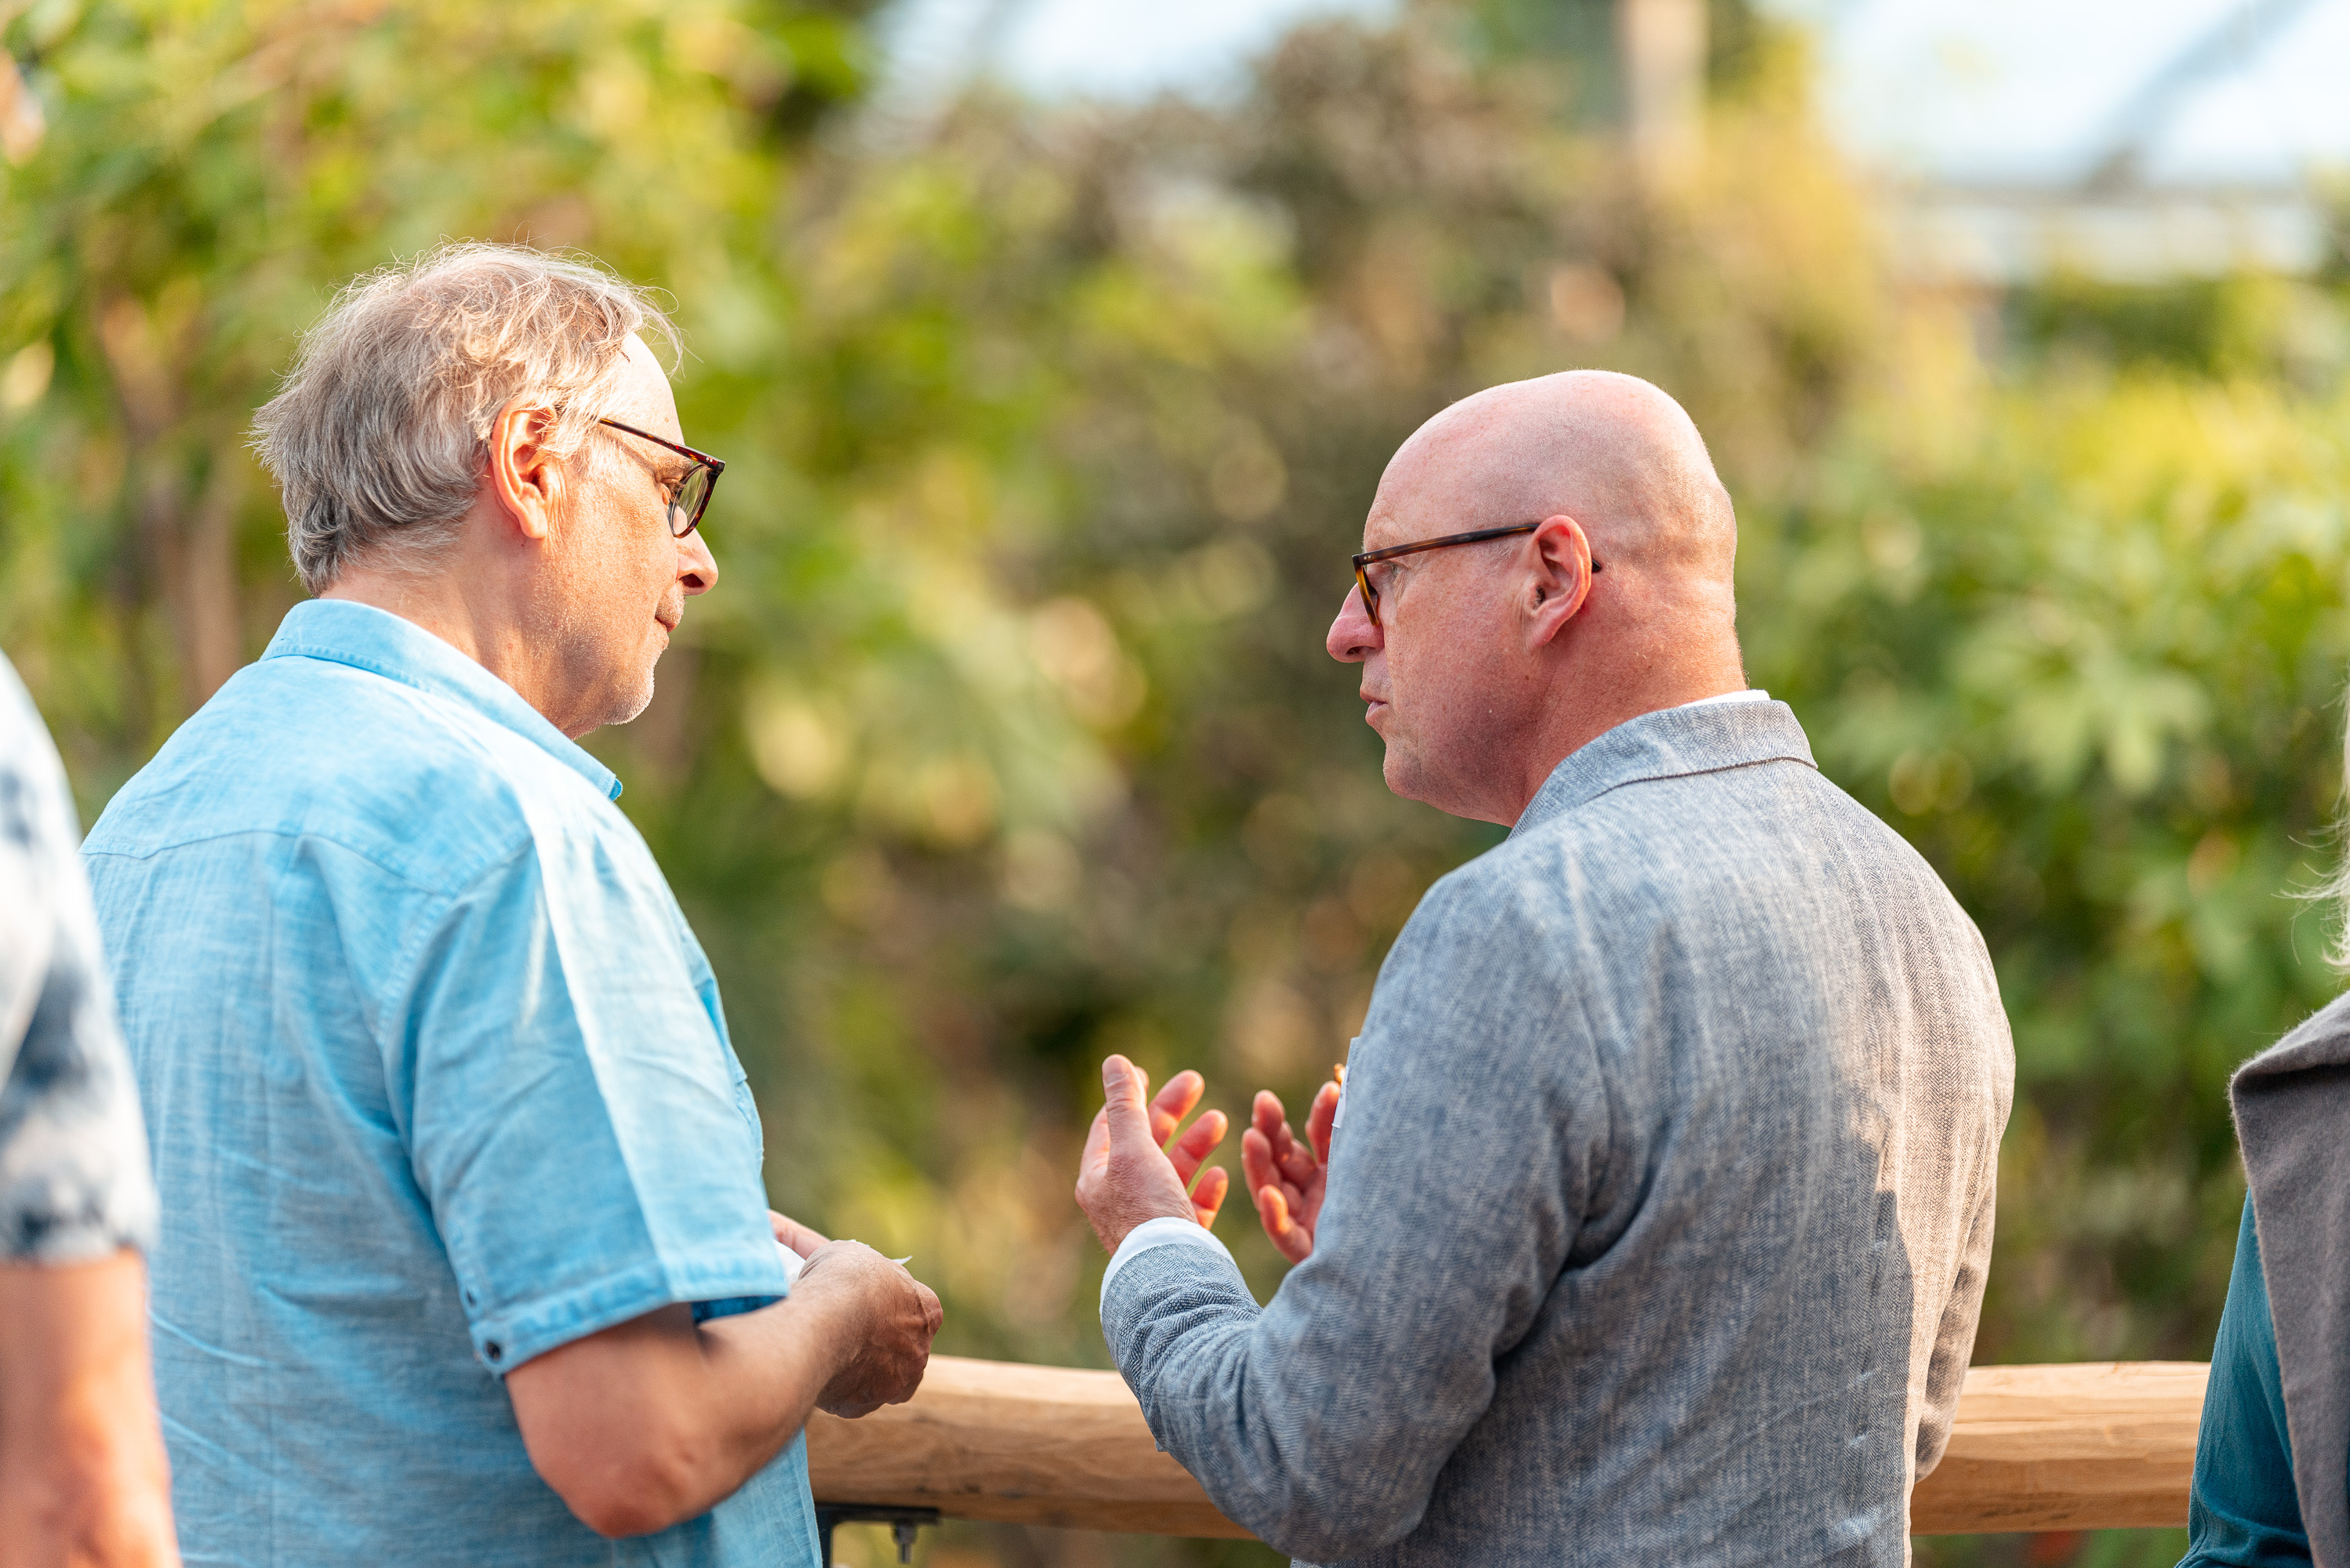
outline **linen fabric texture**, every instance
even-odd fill
[[[79,831],[65,774],[46,728],[11,665],[0,656],[0,1263],[60,1265],[90,1262],[152,1243],[157,1210],[137,1096],[106,979],[88,886],[77,850]]]
[[[1220,1251],[1167,1244],[1130,1254],[1104,1294],[1105,1335],[1156,1437],[1230,1517],[1301,1561],[1387,1564],[1894,1564],[1906,1561],[1908,1490],[1941,1455],[1972,1345],[1991,1241],[1996,1152],[2012,1099],[2013,1048],[1981,936],[1919,856],[1817,772],[1804,732],[1783,702],[1760,701],[1653,711],[1609,731],[1561,763],[1503,844],[1434,885],[1386,960],[1348,1068],[1347,1125],[1336,1137],[1315,1250],[1261,1309]]]
[[[2338,998],[2239,1070],[2230,1090],[2246,1172],[2255,1268],[2264,1295],[2283,1425],[2282,1442],[2308,1554],[2318,1568],[2350,1568],[2350,1162],[2343,1155],[2345,1129],[2350,1127],[2350,996]],[[2274,1528],[2293,1523],[2245,1490],[2224,1493],[2211,1486],[2220,1476],[2205,1463],[2205,1447],[2231,1433],[2248,1446],[2259,1440],[2260,1398],[2230,1387],[2245,1376],[2241,1351],[2223,1361],[2215,1354],[2212,1397],[2228,1407],[2208,1412],[2198,1443],[2197,1546],[2219,1552],[2224,1520],[2211,1517],[2216,1503],[2248,1529],[2241,1547],[2275,1546]],[[2250,1291],[2240,1267],[2222,1321],[2239,1313],[2239,1290]],[[2257,1379],[2263,1369],[2255,1359],[2248,1370]]]
[[[615,777],[484,669],[421,628],[372,607],[323,600],[295,607],[259,662],[237,673],[111,802],[85,845],[161,1184],[172,1204],[151,1264],[156,1373],[183,1551],[190,1563],[660,1564],[709,1568],[817,1562],[813,1513],[800,1439],[712,1512],[650,1536],[607,1542],[579,1521],[532,1469],[501,1376],[545,1352],[674,1303],[707,1315],[765,1305],[789,1290],[765,1215],[758,1122],[706,960],[640,838],[614,805]]]

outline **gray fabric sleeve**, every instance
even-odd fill
[[[54,747],[14,672],[0,661],[0,1262],[53,1264],[93,1261],[127,1246],[151,1246],[157,1208],[137,1093],[100,958],[99,938],[69,795]]]
[[[1261,1311],[1231,1261],[1202,1248],[1162,1247],[1135,1256],[1104,1294],[1104,1332],[1159,1443],[1196,1476],[1218,1508],[1274,1546],[1314,1563],[1357,1557],[1403,1538],[1419,1522],[1440,1469],[1494,1396],[1494,1363],[1524,1335],[1565,1265],[1605,1152],[1607,1117],[1581,1018],[1557,970],[1556,935],[1544,933],[1507,890],[1459,872],[1431,891],[1392,951],[1349,1067],[1347,1119],[1336,1140],[1315,1251]]]
[[[1956,1277],[1938,1329],[1927,1369],[1916,1442],[1913,1478],[1922,1479],[1939,1465],[1950,1434],[1978,1328],[1992,1250],[1996,1204],[1998,1141],[1990,1140],[1982,1168],[1974,1173],[1975,1205],[1959,1259]]]

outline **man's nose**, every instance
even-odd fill
[[[1361,662],[1383,646],[1383,629],[1368,616],[1358,587],[1350,588],[1326,638],[1326,648],[1332,658],[1343,662]]]
[[[719,569],[706,540],[700,530],[696,530],[679,541],[679,582],[689,597],[705,593],[714,587],[719,577]]]

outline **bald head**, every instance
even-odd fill
[[[1638,714],[1743,687],[1735,632],[1733,509],[1696,426],[1672,398],[1638,378],[1601,371],[1574,371],[1495,387],[1447,408],[1411,436],[1388,465],[1365,527],[1367,552],[1485,529],[1526,530],[1470,547],[1409,553],[1366,568],[1378,597],[1378,614],[1351,594],[1327,637],[1333,657],[1361,665],[1368,720],[1388,742],[1388,780],[1396,791],[1463,815],[1510,823],[1559,760],[1588,740]]]
[[[1607,566],[1679,577],[1727,591],[1735,560],[1733,508],[1695,423],[1672,398],[1638,377],[1578,369],[1499,386],[1461,400],[1430,420],[1400,448],[1388,465],[1369,520],[1376,531],[1387,512],[1424,514],[1410,519],[1396,516],[1399,541],[1426,522],[1430,504],[1454,521],[1439,532],[1459,532],[1567,515],[1583,524],[1595,556]]]

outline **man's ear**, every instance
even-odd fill
[[[503,408],[494,420],[485,443],[487,492],[498,510],[525,538],[543,542],[551,535],[565,481],[564,463],[544,444],[556,422],[556,411],[545,406],[518,400]]]
[[[1565,514],[1555,514],[1544,520],[1530,537],[1534,570],[1526,590],[1530,640],[1537,647],[1552,643],[1585,605],[1593,586],[1593,567],[1589,540],[1578,523]]]

